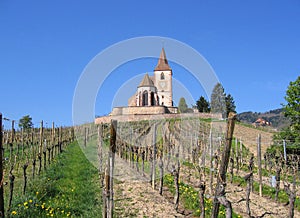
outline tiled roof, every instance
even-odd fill
[[[168,60],[167,60],[164,48],[163,47],[160,54],[160,58],[159,58],[157,66],[155,68],[156,71],[168,70],[172,70],[171,69],[168,63]]]
[[[154,84],[152,80],[150,78],[148,74],[146,74],[143,79],[142,81],[138,87],[150,87],[148,86],[153,87],[154,85]]]

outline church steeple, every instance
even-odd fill
[[[168,60],[167,60],[164,48],[163,47],[160,54],[160,58],[159,58],[157,66],[155,67],[155,71],[159,71],[170,70],[171,72],[171,69],[168,63]]]

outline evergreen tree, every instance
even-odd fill
[[[219,83],[217,83],[213,89],[211,96],[211,112],[214,113],[221,113],[223,118],[227,117],[226,116],[226,106],[225,97],[226,97],[223,86]]]
[[[32,118],[28,115],[24,116],[19,120],[19,127],[25,130],[28,130],[32,128],[33,127]]]
[[[197,100],[196,105],[199,112],[206,112],[204,113],[210,112],[210,105],[208,101],[202,96],[198,99],[200,100]]]
[[[186,103],[186,101],[184,97],[181,97],[179,101],[179,104],[178,109],[180,113],[186,113],[188,111],[188,107]]]
[[[230,95],[232,94],[227,94],[225,98],[226,106],[226,117],[228,117],[229,113],[232,112],[236,113],[236,112],[235,108],[236,110],[235,102],[232,96]]]

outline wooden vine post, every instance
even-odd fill
[[[213,149],[212,134],[212,126],[210,130],[209,141],[210,157],[210,172],[209,170],[210,174],[209,172],[210,180],[209,186],[210,190],[210,194],[213,195]]]
[[[104,174],[105,180],[105,188],[103,190],[103,201],[102,216],[103,218],[107,218],[109,215],[108,211],[108,207],[110,196],[110,192],[109,194],[110,186],[109,184],[110,180],[109,173],[109,169],[107,166],[105,169],[105,176]]]
[[[28,163],[27,161],[23,166],[23,175],[24,181],[23,190],[23,194],[25,194],[27,185],[27,172],[26,171],[29,164]]]
[[[259,184],[259,194],[262,198],[262,174],[261,159],[261,136],[262,135],[258,134],[257,143],[257,154],[258,168]]]
[[[61,125],[59,128],[59,146],[58,150],[59,148],[59,153],[62,153],[62,149],[63,137],[63,133]]]
[[[156,129],[157,127],[155,122],[153,129],[153,139],[152,144],[153,142],[153,150],[152,165],[152,179],[151,177],[152,184],[152,188],[155,189],[155,185],[156,175],[156,152],[157,154],[156,145]]]
[[[12,120],[11,135],[10,151],[10,161],[12,161],[13,149],[14,137],[15,137],[14,133],[15,135],[14,124],[14,120]]]
[[[34,129],[33,127],[31,135],[31,139],[32,147],[31,145],[32,151],[32,178],[34,178],[35,174],[36,158],[35,148],[34,143],[35,145],[34,138]]]
[[[238,144],[238,140],[236,137],[235,143],[236,149],[235,154],[236,152],[235,158],[236,156],[236,172],[238,175],[239,171],[239,149]]]
[[[51,156],[50,154],[51,158],[50,159],[52,160],[54,156],[53,154],[55,147],[55,124],[56,123],[52,122],[52,126],[51,137]]]
[[[43,121],[41,121],[40,126],[40,140],[38,154],[39,166],[38,170],[38,174],[39,176],[41,171],[42,165],[42,155],[41,151],[42,153],[43,141]]]
[[[1,178],[0,187],[0,217],[4,217],[4,198],[3,193],[4,195],[3,178],[3,151],[3,146],[2,142],[3,138],[2,125],[2,113],[0,113],[0,180]]]
[[[84,147],[86,147],[87,143],[87,127],[84,127]]]
[[[102,141],[103,143],[102,134],[103,136],[102,131],[102,122],[98,127],[98,154],[99,168],[98,173],[99,171],[100,187],[103,188],[103,182],[104,178],[103,167],[102,168],[103,162],[103,156]]]
[[[114,201],[113,198],[114,193],[113,192],[113,178],[114,172],[113,174],[114,168],[114,163],[116,148],[116,139],[117,121],[115,120],[111,120],[110,137],[110,142],[109,161],[109,192],[110,198],[109,196],[108,218],[112,218],[113,216]]]
[[[162,195],[163,189],[163,181],[164,171],[164,167],[162,158],[162,154],[160,154],[159,168],[160,170],[160,177],[159,190],[159,194]]]
[[[22,158],[24,155],[24,128],[22,128],[21,131],[21,139],[22,153]]]
[[[234,130],[235,122],[236,118],[236,114],[230,112],[228,118],[226,136],[226,140],[224,150],[222,156],[221,164],[219,168],[219,173],[217,179],[217,184],[215,190],[215,194],[213,202],[213,206],[212,210],[211,215],[212,218],[216,218],[218,217],[220,204],[224,205],[226,208],[226,218],[228,217],[232,217],[232,209],[231,202],[227,200],[225,195],[226,181],[226,174],[228,166],[229,161],[232,142],[232,138]]]

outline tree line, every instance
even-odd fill
[[[205,96],[200,96],[193,108],[203,113],[221,113],[223,118],[227,118],[230,112],[232,112],[236,113],[236,109],[235,102],[232,95],[228,93],[225,93],[225,91],[221,83],[217,83],[214,87],[212,92],[210,101],[206,100]],[[189,108],[188,107],[184,98],[182,96],[179,101],[179,103],[178,108],[180,113],[186,113],[193,112],[193,109]]]

